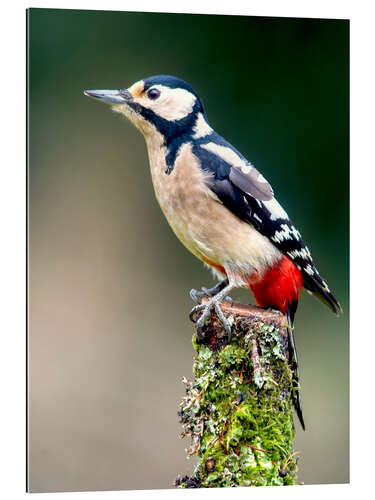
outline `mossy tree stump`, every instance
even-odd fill
[[[266,310],[253,306],[246,306],[236,303],[222,303],[222,310],[232,325],[232,342],[228,344],[226,334],[214,312],[204,330],[204,340],[197,344],[196,334],[193,338],[193,345],[196,351],[193,368],[194,381],[183,379],[186,389],[186,395],[181,402],[178,414],[183,427],[182,436],[190,436],[191,444],[187,451],[188,456],[196,455],[198,460],[193,477],[178,476],[174,484],[184,488],[287,485],[295,484],[297,467],[293,446],[295,434],[292,398],[292,373],[289,366],[289,340],[286,317],[276,311]]]

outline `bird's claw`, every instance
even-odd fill
[[[228,280],[224,279],[218,283],[213,287],[209,289],[203,286],[200,290],[192,289],[190,292],[190,296],[194,302],[198,303],[196,304],[201,304],[203,298],[207,298],[210,299],[212,298],[218,293],[225,288],[228,284]],[[228,298],[232,301],[233,303],[232,299]]]
[[[205,287],[202,287],[202,291],[198,291],[194,289],[191,290],[190,293],[191,298],[199,305],[193,307],[189,314],[189,317],[191,321],[195,323],[196,321],[195,314],[206,307],[206,304],[202,304],[201,301],[202,299],[198,300],[197,296],[204,298],[211,298],[213,297]],[[231,303],[232,304],[234,303],[233,299],[229,296],[225,296],[224,300]],[[218,315],[219,316],[220,312]]]
[[[194,307],[191,311],[189,316],[192,321],[196,323],[197,333],[197,340],[202,341],[204,337],[203,328],[213,309],[214,309],[228,336],[228,342],[230,342],[232,337],[232,333],[231,326],[228,320],[225,316],[221,309],[219,301],[214,297],[205,304],[200,304]],[[196,320],[196,314],[203,310],[202,314],[198,320]],[[226,296],[226,300],[228,299]]]
[[[211,296],[207,293],[207,289],[204,287],[202,287],[202,291],[201,291],[194,289],[190,290],[189,294],[193,301],[198,304],[201,304],[202,299],[206,297],[210,297]]]
[[[227,333],[229,342],[231,341],[232,335],[230,323],[221,310],[220,303],[223,299],[232,303],[233,303],[233,299],[225,294],[234,287],[230,284],[229,285],[228,279],[224,279],[215,285],[213,288],[209,289],[202,287],[200,291],[193,289],[190,292],[190,296],[197,304],[191,311],[189,315],[191,321],[196,323],[197,333],[197,338],[198,342],[203,340],[204,337],[203,328],[213,309],[214,309],[219,319]],[[199,319],[196,319],[196,315],[199,311],[203,311]],[[202,304],[202,299],[205,298],[209,299],[208,301]]]
[[[195,289],[190,290],[189,294],[193,301],[195,302],[199,305],[201,305],[202,301],[202,299],[207,298],[212,298],[214,295],[207,293],[210,291],[203,287],[202,286],[202,291],[199,291]],[[226,296],[223,300],[232,304],[234,303],[234,301],[231,296]]]
[[[198,305],[193,307],[189,314],[190,321],[191,320],[194,324],[196,321],[196,313],[205,308],[205,304],[198,304]]]

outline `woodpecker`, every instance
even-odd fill
[[[315,266],[312,257],[299,232],[285,211],[275,198],[273,189],[260,172],[234,147],[217,133],[210,125],[201,99],[195,90],[182,79],[167,75],[157,75],[138,81],[127,89],[113,90],[85,90],[85,95],[110,104],[115,111],[124,115],[140,130],[146,141],[153,184],[157,200],[172,229],[184,245],[214,273],[220,282],[212,289],[191,290],[190,295],[198,304],[193,309],[191,315],[203,311],[197,323],[197,331],[200,335],[207,318],[214,309],[231,339],[231,328],[219,305],[234,288],[250,288],[259,307],[279,310],[287,316],[289,324],[290,358],[295,388],[293,402],[303,429],[305,428],[300,399],[298,363],[293,330],[293,324],[300,291],[304,289],[318,298],[337,314],[341,311],[340,305]],[[209,299],[202,304],[203,296]]]

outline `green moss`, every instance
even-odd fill
[[[295,484],[297,467],[293,449],[295,433],[291,395],[291,371],[284,355],[285,349],[282,344],[280,333],[274,326],[258,322],[256,329],[240,335],[234,335],[231,343],[216,351],[205,345],[198,345],[193,337],[193,344],[197,353],[193,364],[194,382],[185,380],[187,394],[180,406],[179,415],[184,430],[182,434],[190,436],[191,444],[188,450],[189,455],[197,455],[198,461],[192,480],[200,487],[282,485]],[[180,486],[186,487],[189,482],[181,480]]]

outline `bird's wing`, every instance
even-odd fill
[[[216,134],[212,134],[208,139],[197,142],[192,150],[199,160],[202,168],[211,173],[207,181],[210,188],[224,205],[240,218],[254,226],[258,231],[269,239],[282,253],[290,258],[302,272],[304,280],[304,287],[319,298],[336,313],[340,311],[341,307],[314,265],[309,249],[305,244],[299,232],[275,198],[272,187],[256,169],[235,149],[226,141]]]

